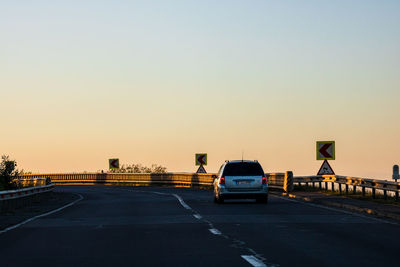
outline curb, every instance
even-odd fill
[[[306,202],[310,202],[327,206],[332,207],[344,209],[355,212],[362,213],[379,217],[387,218],[395,220],[400,221],[400,215],[397,214],[380,211],[375,209],[363,208],[353,205],[346,204],[329,201],[321,201],[313,199],[309,197],[301,197],[294,194],[286,193],[281,193],[281,195],[290,198],[294,198],[294,199]]]

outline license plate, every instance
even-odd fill
[[[239,185],[245,184],[249,184],[252,182],[248,181],[237,181],[238,186]]]

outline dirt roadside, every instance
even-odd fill
[[[383,218],[394,220],[398,222],[400,221],[400,205],[389,204],[383,203],[377,203],[372,201],[356,199],[348,197],[341,195],[334,195],[321,192],[316,192],[296,191],[291,193],[286,193],[272,192],[275,194],[294,199],[306,202],[309,202],[322,205],[346,210],[358,213],[373,215],[378,217]]]

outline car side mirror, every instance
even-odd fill
[[[217,177],[217,175],[213,174],[212,177],[214,179],[218,178]]]

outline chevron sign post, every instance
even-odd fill
[[[335,141],[317,141],[316,150],[317,148],[317,160],[335,160]]]
[[[195,154],[195,165],[199,167],[196,173],[206,173],[204,166],[207,165],[207,154],[205,153],[199,153]]]
[[[115,158],[113,159],[109,159],[109,169],[119,169],[119,159]]]
[[[328,160],[335,160],[335,141],[317,141],[316,144],[317,160],[324,160],[324,161],[320,169],[317,174],[318,175],[335,175],[335,174],[332,168],[328,162]]]
[[[195,155],[195,164],[196,166],[205,165],[203,166],[207,165],[207,154],[205,153],[199,153]]]

